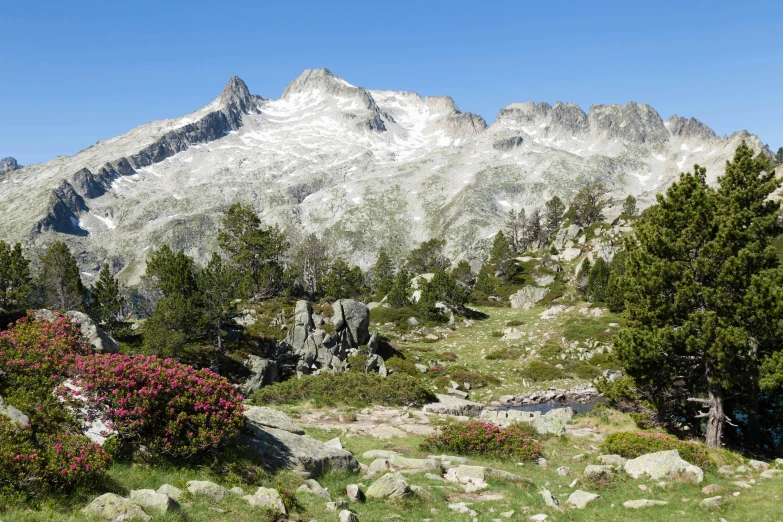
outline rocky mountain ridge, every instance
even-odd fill
[[[337,251],[359,264],[369,266],[380,247],[401,255],[417,242],[433,237],[445,237],[453,257],[474,256],[500,227],[509,209],[541,207],[554,194],[568,200],[585,181],[602,180],[618,200],[633,193],[643,207],[695,162],[706,166],[713,182],[742,139],[759,152],[771,154],[758,138],[743,131],[721,138],[700,121],[673,116],[666,121],[650,106],[633,102],[623,105],[593,105],[587,113],[573,103],[513,103],[503,108],[489,127],[481,116],[461,112],[450,97],[422,97],[415,93],[366,89],[352,85],[325,69],[307,70],[290,83],[278,100],[253,95],[242,80],[234,76],[217,99],[198,111],[178,119],[152,122],[123,135],[100,142],[75,155],[0,173],[0,240],[22,240],[36,249],[55,237],[65,239],[77,254],[86,274],[92,274],[105,259],[122,271],[125,282],[133,284],[143,272],[147,253],[165,242],[203,259],[213,248],[219,214],[236,200],[254,206],[265,221],[291,229],[293,234],[317,232]]]

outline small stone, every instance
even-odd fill
[[[363,458],[368,459],[380,459],[378,458],[388,459],[395,456],[401,455],[397,452],[389,450],[369,450],[362,455]]]
[[[578,479],[574,479],[569,485],[569,488],[573,488],[578,483]]]
[[[165,494],[157,492],[151,489],[144,489],[140,490],[134,490],[130,492],[130,500],[144,508],[153,509],[162,513],[165,513],[179,509],[179,505],[177,501]]]
[[[571,470],[568,466],[562,466],[557,468],[557,472],[559,476],[567,476]]]
[[[540,457],[535,460],[536,464],[540,467],[546,468],[547,466],[547,461],[544,457]]]
[[[187,490],[193,495],[199,495],[206,496],[215,501],[220,501],[229,496],[229,493],[227,489],[210,481],[187,481]]]
[[[751,489],[752,487],[751,485],[744,481],[735,481],[731,483],[738,487],[747,489]]]
[[[254,495],[247,495],[243,497],[250,505],[258,507],[286,515],[287,511],[279,493],[276,489],[259,487]]]
[[[764,471],[758,475],[762,478],[769,479],[773,479],[783,475],[783,470],[773,469],[769,469]]]
[[[423,476],[428,479],[437,481],[442,482],[446,482],[446,480],[441,476],[431,473],[427,473]]]
[[[405,498],[412,495],[412,491],[407,483],[400,473],[388,473],[374,482],[368,489],[365,495],[368,498],[384,499],[389,498]]]
[[[611,466],[607,465],[588,465],[585,469],[584,476],[588,478],[608,478],[613,476],[614,474]]]
[[[112,521],[125,520],[140,520],[146,522],[150,521],[151,517],[144,512],[139,505],[128,499],[112,493],[106,493],[96,498],[82,510],[83,513],[108,520]]]
[[[613,454],[611,455],[602,455],[598,456],[598,460],[604,465],[610,466],[615,469],[622,469],[627,461],[627,459],[620,456],[620,455]]]
[[[363,493],[357,484],[350,484],[346,486],[346,493],[349,501],[354,502],[362,502],[364,499],[364,495]]]
[[[567,502],[569,504],[573,507],[578,509],[582,509],[586,507],[589,503],[596,500],[601,497],[596,494],[587,492],[580,490],[576,490],[568,497]]]
[[[340,522],[359,522],[359,518],[356,514],[349,510],[342,510],[339,514],[339,518]]]
[[[637,500],[630,500],[623,503],[623,506],[630,509],[640,509],[651,506],[660,506],[669,504],[665,501],[656,500],[641,499]]]
[[[547,520],[548,516],[547,514],[537,514],[530,517],[529,516],[529,520],[533,522],[542,522]]]
[[[706,486],[701,490],[704,495],[714,495],[719,492],[723,489],[720,485],[716,484],[711,484]]]
[[[715,508],[719,506],[721,502],[722,498],[721,496],[714,496],[716,497],[705,498],[700,502],[700,506],[704,508]]]
[[[509,511],[499,513],[500,516],[504,518],[511,518],[515,513],[514,509]]]

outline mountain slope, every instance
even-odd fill
[[[555,194],[569,200],[583,182],[602,180],[619,200],[633,193],[643,206],[694,163],[705,165],[713,182],[742,139],[760,152],[770,152],[757,138],[743,131],[722,139],[700,121],[673,116],[665,121],[648,104],[594,105],[587,114],[574,104],[514,103],[502,109],[490,127],[480,116],[461,112],[450,97],[421,97],[415,93],[368,90],[354,86],[325,69],[308,70],[290,83],[278,100],[252,95],[243,81],[234,76],[217,99],[200,110],[178,119],[153,122],[97,144],[75,155],[7,172],[0,180],[0,239],[24,241],[37,248],[54,237],[64,238],[77,253],[85,273],[95,273],[100,262],[110,260],[129,284],[138,281],[148,252],[166,242],[203,259],[213,248],[219,214],[235,201],[251,204],[264,219],[300,233],[317,232],[325,237],[334,250],[367,267],[381,247],[400,254],[418,242],[434,236],[447,238],[453,256],[475,255],[502,224],[508,209],[540,206]]]

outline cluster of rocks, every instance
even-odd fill
[[[596,399],[602,396],[598,390],[593,386],[589,384],[582,384],[567,390],[551,387],[544,391],[535,391],[514,395],[508,395],[500,397],[499,401],[492,402],[492,407],[514,407],[535,405],[553,402],[557,402],[565,404],[587,403]],[[616,379],[616,371],[611,375]]]
[[[333,315],[330,320],[314,312],[309,301],[301,300],[296,303],[293,321],[284,340],[279,342],[269,357],[249,356],[244,365],[251,371],[251,376],[242,385],[243,393],[250,394],[264,386],[293,375],[299,376],[319,373],[323,371],[344,372],[350,367],[349,357],[364,353],[366,358],[364,371],[387,375],[387,370],[383,358],[377,354],[380,340],[369,332],[370,310],[366,305],[354,300],[342,299],[332,303]],[[278,316],[277,320],[285,324],[285,318]]]

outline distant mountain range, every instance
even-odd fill
[[[0,239],[23,242],[38,249],[56,237],[66,241],[78,257],[87,280],[103,261],[110,261],[126,284],[135,284],[144,271],[146,255],[164,243],[202,259],[215,248],[216,227],[222,212],[236,200],[253,206],[267,223],[277,223],[296,234],[319,233],[336,252],[362,267],[372,263],[380,247],[398,255],[430,237],[446,238],[452,257],[475,256],[502,225],[509,209],[540,207],[555,194],[568,201],[584,182],[602,181],[618,201],[632,193],[643,207],[695,163],[706,166],[713,182],[743,139],[758,152],[771,154],[766,144],[744,130],[722,138],[698,120],[672,116],[665,120],[648,104],[593,105],[587,114],[575,103],[513,103],[502,109],[489,127],[481,116],[461,112],[450,97],[423,97],[411,92],[368,90],[354,86],[325,69],[307,70],[290,83],[278,100],[251,94],[243,81],[233,76],[216,100],[195,112],[177,119],[150,122],[118,137],[104,140],[70,157],[61,156],[47,163],[19,167],[11,157],[0,162]],[[619,213],[619,202],[608,215]]]

